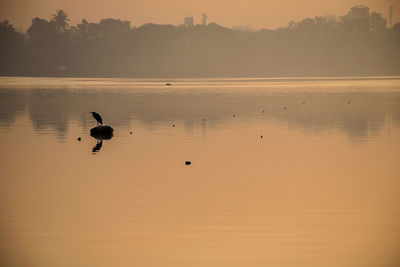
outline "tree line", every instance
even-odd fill
[[[73,26],[69,25],[68,14],[62,10],[57,10],[50,20],[35,17],[26,33],[18,32],[8,20],[0,23],[0,75],[65,76],[232,76],[293,76],[316,75],[400,75],[400,22],[388,28],[387,21],[379,13],[370,11],[368,7],[361,5],[351,8],[345,15],[339,17],[329,16],[309,18],[296,22],[290,22],[288,26],[273,30],[246,31],[228,28],[215,24],[187,26],[161,25],[149,23],[138,27],[131,27],[130,22],[111,18],[103,19],[97,23],[89,22],[85,19]]]

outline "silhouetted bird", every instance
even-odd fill
[[[102,118],[101,117],[98,113],[94,112],[89,112],[93,114],[92,115],[96,120],[98,124],[103,124]]]

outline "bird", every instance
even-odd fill
[[[92,115],[96,120],[98,124],[103,124],[102,118],[101,117],[98,113],[94,112],[89,112],[93,114]]]

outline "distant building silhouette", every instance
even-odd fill
[[[185,17],[184,20],[184,24],[185,26],[190,27],[194,25],[193,20],[193,16],[187,16],[189,17]]]
[[[393,11],[393,7],[392,4],[389,8],[389,27],[393,26],[392,25]]]
[[[202,25],[207,25],[207,16],[204,12],[202,15]]]

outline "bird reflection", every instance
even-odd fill
[[[99,152],[101,149],[103,144],[103,140],[110,140],[113,136],[113,134],[111,133],[92,133],[90,135],[97,140],[96,145],[92,148],[92,152],[95,153]]]
[[[103,140],[97,140],[97,142],[95,146],[93,147],[92,152],[95,153],[99,151],[100,151],[101,148],[103,143]]]

